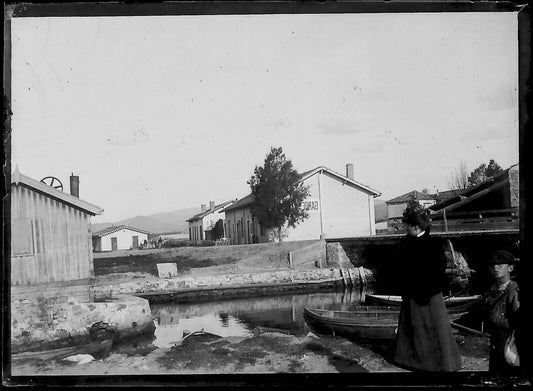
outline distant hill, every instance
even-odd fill
[[[145,216],[138,216],[114,222],[92,224],[91,228],[93,233],[114,225],[126,225],[148,231],[153,234],[188,232],[188,224],[185,220],[200,212],[200,208],[189,208],[170,212],[166,212]]]
[[[185,220],[200,212],[200,208],[189,208],[170,212],[166,212],[145,216],[138,216],[114,222],[92,224],[92,233],[96,232],[114,225],[126,225],[145,230],[153,234],[172,233],[188,233],[188,224]],[[375,222],[382,222],[387,220],[387,207],[384,201],[375,198]]]
[[[387,207],[386,202],[378,199],[374,199],[375,219],[375,223],[383,222],[387,220]]]

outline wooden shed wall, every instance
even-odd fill
[[[56,200],[22,185],[11,187],[11,213],[12,223],[17,219],[27,219],[31,223],[27,224],[30,228],[26,234],[31,236],[31,250],[29,254],[17,255],[14,251],[17,247],[17,240],[22,241],[26,240],[21,232],[11,236],[11,285],[20,285],[94,278],[90,226],[90,215],[83,211]]]

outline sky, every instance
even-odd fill
[[[13,18],[12,27],[12,168],[38,180],[50,175],[60,179],[68,193],[70,174],[80,176],[80,198],[103,208],[104,213],[91,219],[95,223],[119,221],[126,218],[219,203],[245,196],[250,190],[247,181],[272,147],[281,147],[299,173],[322,165],[344,174],[346,163],[353,163],[356,180],[380,192],[384,201],[413,190],[448,190],[451,176],[462,160],[470,171],[493,158],[505,169],[518,162],[518,73],[517,12],[486,13],[450,13],[170,16]]]

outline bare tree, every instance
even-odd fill
[[[469,174],[468,169],[464,160],[460,160],[459,166],[451,175],[448,181],[448,185],[451,190],[464,190],[468,188],[469,182],[468,177],[469,179]]]

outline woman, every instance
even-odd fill
[[[398,365],[412,370],[448,372],[457,371],[461,366],[461,357],[448,318],[442,292],[447,287],[447,281],[445,273],[446,265],[446,259],[442,250],[442,242],[429,237],[430,226],[428,212],[416,200],[409,204],[404,212],[402,221],[405,227],[407,234],[400,247],[400,292],[402,296],[402,305],[399,320],[396,343],[395,360]]]

